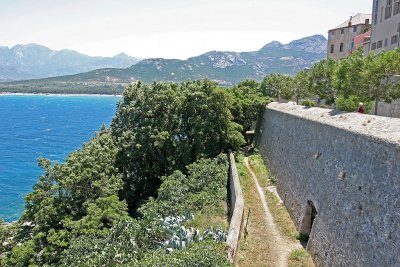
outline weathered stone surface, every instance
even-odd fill
[[[241,188],[240,181],[236,166],[235,158],[232,152],[229,152],[229,160],[230,164],[229,173],[230,204],[230,214],[231,216],[230,221],[230,225],[226,243],[227,243],[229,248],[228,255],[228,259],[233,263],[236,258],[239,245],[240,234],[242,226],[244,210],[244,202]]]
[[[400,101],[398,100],[394,101],[390,102],[392,103],[380,102],[378,104],[378,115],[381,116],[385,116],[389,117],[400,118]],[[369,114],[373,114],[374,112],[374,106],[369,112]]]
[[[308,248],[317,266],[400,266],[400,149],[400,119],[382,117],[352,113],[344,113],[323,109],[272,103],[266,109],[256,134],[256,144],[269,165],[271,171],[277,178],[278,191],[299,230],[308,206],[308,201],[312,201],[318,213],[312,227]]]

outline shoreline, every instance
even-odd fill
[[[122,97],[122,94],[91,94],[87,93],[79,94],[73,94],[55,93],[18,93],[4,92],[0,92],[0,97],[3,96],[99,96],[118,97]]]

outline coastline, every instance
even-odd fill
[[[72,94],[54,93],[18,93],[4,92],[0,92],[0,96],[106,96],[111,97],[109,96],[118,97],[122,97],[122,94],[87,94],[89,93],[81,94]]]

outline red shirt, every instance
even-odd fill
[[[357,110],[358,113],[364,113],[365,111],[365,110],[364,106],[359,106]]]

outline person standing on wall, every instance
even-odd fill
[[[358,107],[357,110],[358,113],[365,113],[365,108],[363,103],[361,102],[360,102]]]

